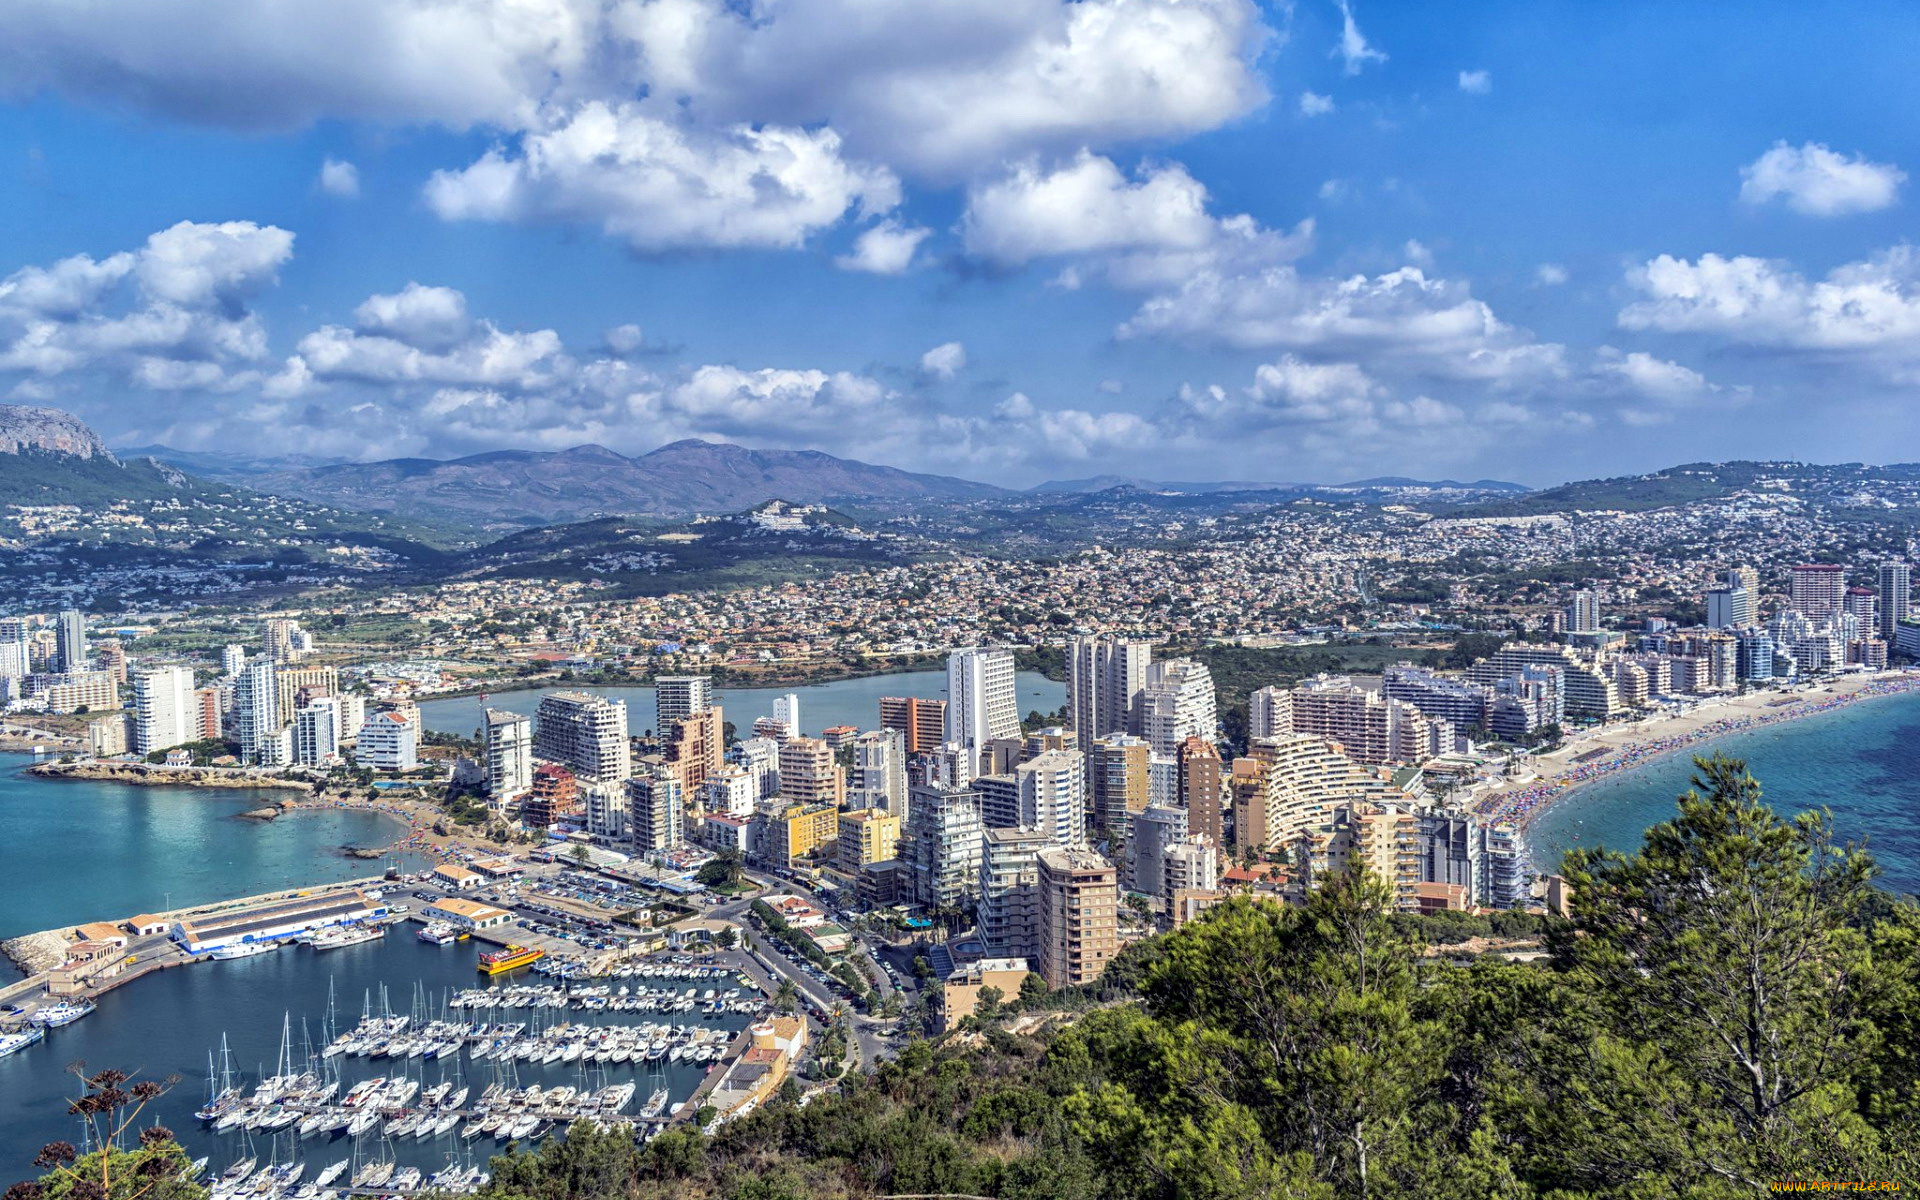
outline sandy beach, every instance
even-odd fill
[[[1470,807],[1484,816],[1524,826],[1574,789],[1618,772],[1635,768],[1666,755],[1691,751],[1710,740],[1737,732],[1827,712],[1872,698],[1920,690],[1920,672],[1890,671],[1825,681],[1806,690],[1758,692],[1740,696],[1705,700],[1682,714],[1663,714],[1631,722],[1620,722],[1576,733],[1555,751],[1524,760],[1524,776],[1477,796]]]

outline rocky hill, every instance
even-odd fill
[[[118,461],[94,431],[77,417],[63,411],[35,406],[0,405],[0,453],[18,455],[41,453],[87,460]]]

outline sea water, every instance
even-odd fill
[[[1636,851],[1647,828],[1677,815],[1676,797],[1690,787],[1694,756],[1718,752],[1742,759],[1763,788],[1764,802],[1783,815],[1824,807],[1831,810],[1837,839],[1866,843],[1884,872],[1880,884],[1898,892],[1920,892],[1920,694],[1906,693],[1864,700],[1828,712],[1729,734],[1569,792],[1529,825],[1528,838],[1537,868],[1555,871],[1565,850],[1580,846]]]

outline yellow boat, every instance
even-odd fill
[[[484,953],[479,956],[477,969],[483,974],[494,975],[517,969],[537,961],[545,956],[544,950],[517,945],[509,945],[500,950]]]

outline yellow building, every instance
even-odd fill
[[[864,866],[893,859],[900,832],[900,820],[897,815],[878,809],[859,809],[838,814],[837,849],[840,866],[849,873],[856,873]]]
[[[824,847],[831,847],[838,834],[837,808],[829,804],[794,804],[769,820],[767,828],[767,843],[765,857],[771,861],[790,868],[799,860]]]
[[[1004,1000],[1011,1000],[1017,997],[1026,978],[1031,973],[1028,960],[1023,958],[980,959],[957,968],[943,983],[939,1016],[943,1032],[953,1030],[961,1021],[977,1012],[980,992],[987,987],[995,988]]]

